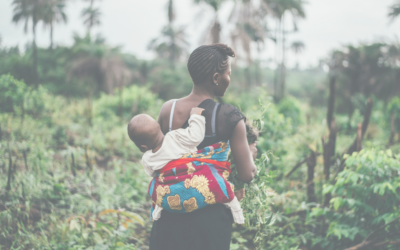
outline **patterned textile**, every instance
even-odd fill
[[[230,164],[227,160],[230,152],[230,146],[229,142],[221,142],[204,148],[194,153],[186,155],[179,159],[171,161],[162,169],[157,174],[150,183],[148,192],[153,201],[151,212],[151,216],[156,204],[166,210],[173,213],[188,213],[204,207],[210,204],[231,202],[234,197],[234,185],[227,180],[230,173]]]

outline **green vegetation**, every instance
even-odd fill
[[[140,113],[146,113],[156,118],[163,101],[184,96],[191,92],[192,83],[185,64],[189,51],[184,27],[176,27],[174,0],[166,0],[168,24],[161,30],[161,36],[152,40],[147,47],[158,55],[156,60],[142,60],[109,45],[104,37],[92,34],[93,27],[101,24],[100,2],[91,0],[81,13],[87,31],[85,35],[75,34],[72,46],[53,45],[53,26],[68,21],[65,11],[66,0],[13,0],[13,23],[25,22],[25,31],[32,30],[34,40],[22,53],[18,47],[0,48],[0,249],[148,249],[151,222],[149,218],[150,206],[147,190],[150,179],[146,176],[140,163],[141,154],[127,136],[126,125],[131,117]],[[256,1],[236,1],[229,20],[234,26],[230,34],[233,44],[242,46],[232,66],[231,85],[226,95],[217,101],[236,105],[246,116],[253,129],[248,132],[249,142],[253,142],[258,134],[258,174],[249,185],[237,180],[234,164],[231,177],[237,189],[245,187],[247,193],[241,205],[245,211],[246,225],[234,225],[231,249],[289,250],[398,249],[400,243],[396,237],[400,234],[400,59],[399,43],[395,41],[343,46],[334,51],[316,67],[307,69],[287,68],[285,54],[290,47],[297,55],[307,46],[300,41],[289,41],[290,33],[299,31],[295,21],[293,31],[284,30],[287,13],[295,20],[306,17],[306,4],[300,0],[268,0]],[[194,0],[200,5],[206,6],[215,13],[203,40],[220,42],[222,29],[218,13],[228,0]],[[266,38],[276,43],[275,70],[262,65],[263,58],[251,58],[254,47],[260,55]],[[36,29],[39,23],[50,28],[50,47],[46,48],[36,47]],[[389,17],[394,20],[399,14],[399,3],[390,6]],[[271,21],[277,25],[272,28],[267,26]]]

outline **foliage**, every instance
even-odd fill
[[[388,112],[390,113],[394,113],[395,117],[398,119],[400,119],[400,99],[399,97],[396,97],[392,98],[392,99],[388,105]]]
[[[313,241],[313,245],[318,245],[326,249],[341,249],[353,246],[361,242],[372,232],[377,231],[369,240],[373,240],[377,243],[385,241],[400,233],[400,220],[392,224],[380,229],[381,226],[390,222],[400,215],[399,211],[400,198],[399,194],[400,186],[400,168],[399,155],[395,156],[390,150],[385,152],[371,149],[372,150],[364,150],[359,153],[355,153],[346,159],[346,167],[344,171],[339,174],[334,185],[326,185],[324,188],[324,193],[331,193],[333,198],[329,209],[319,208],[315,208],[310,215],[312,217],[319,217],[323,216],[329,223],[326,238],[322,239],[318,238]]]
[[[397,64],[399,61],[399,45],[396,43],[374,43],[372,44],[363,44],[359,46],[348,45],[342,50],[337,50],[332,53],[331,57],[327,62],[330,67],[333,74],[337,77],[338,81],[337,91],[338,107],[338,112],[347,112],[351,115],[354,110],[354,106],[352,101],[352,97],[357,94],[362,94],[367,98],[373,95],[385,100],[389,99],[400,91],[398,84],[398,69]]]
[[[151,40],[148,46],[148,50],[154,50],[160,58],[168,59],[174,69],[176,61],[182,61],[183,56],[187,54],[188,43],[185,38],[184,28],[176,28],[170,25],[164,27],[161,33],[162,35],[161,37]]]
[[[142,217],[149,217],[146,189],[149,181],[140,164],[136,163],[139,153],[126,135],[126,122],[121,123],[115,113],[105,115],[94,113],[92,127],[87,122],[85,116],[87,100],[68,101],[64,98],[52,96],[43,88],[22,92],[26,111],[24,118],[12,117],[4,113],[0,113],[0,184],[0,223],[2,227],[0,238],[0,247],[6,249],[23,248],[92,249],[96,248],[109,249],[121,248],[126,249],[135,249],[148,243],[148,221],[141,227]],[[143,101],[155,96],[142,88],[132,87],[126,93],[140,95]],[[0,76],[1,83],[14,84],[21,88],[28,89],[23,82],[19,82],[7,75]],[[157,100],[148,100],[147,105],[139,105],[143,112],[155,112],[150,110]],[[107,102],[107,96],[102,96],[94,105],[99,107]],[[5,188],[10,179],[10,191]],[[111,104],[115,97],[109,96]]]
[[[16,80],[13,76],[9,75],[0,75],[0,112],[14,112],[16,107],[22,108],[23,104],[25,92],[27,90],[26,86],[23,82]]]
[[[117,94],[112,96],[107,95],[103,93],[94,103],[94,112],[95,116],[100,116],[106,118],[112,116],[119,116],[125,121],[129,121],[133,116],[147,111],[151,115],[155,118],[159,110],[154,108],[161,105],[161,101],[157,100],[155,95],[146,88],[135,85],[128,87],[119,89]]]
[[[279,113],[283,114],[286,118],[290,118],[292,122],[292,123],[295,128],[301,124],[301,119],[303,116],[303,114],[301,114],[300,105],[294,98],[285,98],[279,102],[277,106],[278,110]]]

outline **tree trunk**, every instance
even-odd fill
[[[328,104],[327,119],[327,125],[329,129],[329,139],[327,143],[322,138],[323,153],[324,163],[324,175],[325,183],[329,183],[330,177],[330,170],[332,163],[332,159],[335,155],[336,140],[337,134],[335,120],[333,117],[334,113],[335,100],[336,84],[336,77],[332,76],[330,77],[329,96]],[[324,206],[328,208],[331,198],[331,193],[326,193],[324,199]]]
[[[216,13],[215,21],[213,26],[211,30],[212,42],[213,43],[218,43],[220,42],[220,38],[221,26],[217,18],[218,18]]]
[[[278,61],[279,55],[279,36],[278,38],[280,31],[280,19],[276,19],[277,23],[276,21],[275,40],[275,62],[276,68],[274,74],[273,84],[274,94],[274,100],[276,104],[279,100],[278,85],[278,79],[279,65]]]
[[[175,59],[176,51],[176,46],[175,35],[172,24],[170,22],[171,35],[171,39],[170,56],[170,67],[173,69],[175,69],[175,65],[176,57]]]
[[[336,140],[337,134],[336,128],[335,121],[333,118],[330,127],[329,125],[330,129],[329,140],[326,144],[324,139],[322,139],[323,150],[324,166],[324,175],[325,183],[329,183],[330,177],[330,170],[332,163],[333,159],[332,159],[335,155]],[[327,207],[329,206],[331,195],[332,194],[329,193],[325,194],[324,202],[324,206]]]
[[[336,81],[336,77],[332,76],[330,77],[329,96],[328,104],[327,119],[327,124],[329,129],[331,130],[332,121],[334,112],[335,98],[335,91]]]
[[[53,23],[51,20],[50,25],[50,49],[53,49]]]
[[[119,113],[118,111],[121,120],[123,120],[123,87],[120,87],[120,100],[119,109]]]
[[[395,118],[394,120],[394,112],[392,112],[391,115],[391,121],[390,125],[391,123],[390,135],[389,142],[389,146],[393,145],[395,133],[394,122]]]
[[[26,171],[30,170],[28,169],[28,165],[27,161],[28,163],[27,158],[27,149],[23,149],[22,153],[23,153],[24,162]]]
[[[308,172],[307,187],[307,193],[308,201],[309,203],[314,202],[316,202],[315,191],[314,176],[314,172],[316,164],[316,154],[313,150],[312,152],[308,158],[307,161]]]
[[[76,176],[76,171],[75,160],[73,152],[71,152],[71,171],[74,177]]]
[[[282,54],[281,73],[281,88],[280,99],[284,98],[285,94],[286,76],[286,72],[285,61],[286,51],[285,42],[286,44],[285,27],[284,16],[282,16],[282,29],[281,27],[282,35]]]
[[[351,129],[351,123],[352,117],[354,113],[354,109],[353,104],[351,101],[349,101],[348,106],[348,120],[347,129],[347,133],[349,133]]]
[[[362,147],[362,125],[360,122],[357,126],[357,130],[356,143],[356,150],[357,152],[361,151]]]
[[[9,157],[9,167],[8,172],[7,185],[6,187],[7,195],[11,188],[11,184],[12,168],[12,162],[11,151],[8,145]]]
[[[32,19],[33,23],[32,32],[33,30],[33,64],[34,72],[33,81],[36,87],[38,87],[38,71],[37,67],[38,61],[37,54],[36,37],[36,26],[37,24],[35,14],[34,14]]]
[[[368,127],[370,119],[372,113],[373,103],[372,99],[369,98],[367,102],[366,113],[365,111],[364,118],[361,129],[361,139],[363,138]],[[357,150],[357,137],[350,147],[347,152],[347,154],[351,154]]]

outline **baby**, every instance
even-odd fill
[[[142,158],[142,163],[146,173],[150,176],[155,177],[155,171],[160,170],[168,163],[173,160],[179,159],[183,156],[197,151],[197,146],[203,141],[205,134],[205,117],[201,115],[203,109],[196,107],[190,111],[189,126],[185,129],[179,129],[171,131],[164,135],[161,130],[160,126],[153,118],[148,115],[142,114],[136,116],[132,118],[128,125],[128,133],[130,138],[140,150],[145,153]],[[232,212],[234,220],[237,224],[244,224],[244,218],[240,204],[236,196],[230,203],[224,203]],[[156,205],[152,215],[154,220],[158,220],[161,215],[162,208]]]

